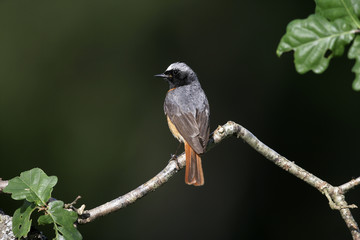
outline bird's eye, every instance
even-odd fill
[[[177,75],[179,71],[178,69],[174,69],[173,72],[174,75]]]

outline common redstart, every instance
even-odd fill
[[[209,104],[206,96],[194,71],[184,63],[180,62],[176,62],[169,66],[164,73],[156,75],[154,77],[160,77],[167,80],[169,84],[169,89],[166,95],[164,106],[164,111],[167,118],[168,125],[174,137],[184,144],[186,157],[186,162],[185,183],[191,185],[200,186],[204,184],[204,177],[202,168],[201,157],[200,155],[204,153],[209,139],[210,130],[209,125],[209,117],[210,113]]]

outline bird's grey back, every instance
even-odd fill
[[[196,111],[207,111],[207,115],[209,115],[209,107],[208,101],[204,92],[201,87],[200,83],[197,81],[188,85],[180,86],[173,90],[168,92],[165,100],[165,104],[177,105],[181,110],[181,112],[191,112],[196,117]]]

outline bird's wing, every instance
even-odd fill
[[[196,117],[196,121],[199,127],[199,139],[202,145],[204,150],[205,150],[206,147],[209,139],[210,132],[209,113],[210,115],[209,107],[208,103],[205,108],[201,111],[197,111]]]
[[[196,109],[192,111],[188,108],[184,109],[179,106],[176,102],[165,99],[164,109],[165,113],[170,119],[186,142],[191,146],[196,153],[200,154],[204,153],[209,137],[209,131],[210,133],[209,124],[209,109],[208,104],[204,104],[204,107],[201,109]]]

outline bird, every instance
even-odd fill
[[[181,143],[184,143],[186,159],[185,183],[189,185],[200,186],[204,185],[204,176],[202,166],[201,156],[205,151],[209,140],[210,130],[210,125],[209,121],[210,111],[209,103],[196,74],[188,65],[182,62],[174,62],[166,69],[164,73],[155,75],[155,77],[159,77],[165,79],[169,84],[169,90],[167,91],[164,103],[164,112],[166,116],[169,128],[174,137]]]

